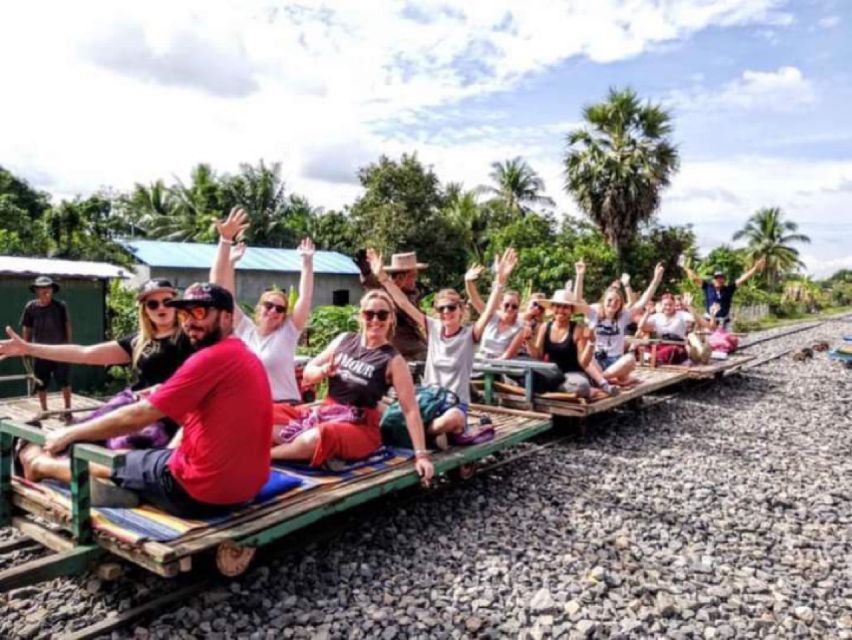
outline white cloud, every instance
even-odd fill
[[[765,71],[745,70],[739,78],[715,90],[700,86],[687,90],[674,90],[665,101],[675,107],[683,110],[707,112],[717,112],[721,110],[733,110],[792,111],[808,107],[816,103],[816,93],[810,80],[806,79],[799,68],[792,66],[783,66],[774,71]]]
[[[817,23],[820,28],[827,29],[831,29],[839,25],[841,21],[839,16],[834,15],[821,18]]]

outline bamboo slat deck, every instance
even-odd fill
[[[131,561],[159,575],[170,577],[190,569],[195,554],[213,549],[226,542],[232,542],[243,547],[251,547],[263,545],[311,524],[331,514],[346,510],[373,499],[420,483],[412,461],[348,481],[296,494],[290,499],[279,500],[220,525],[193,530],[181,537],[168,542],[144,542],[132,545],[99,531],[94,530],[94,541],[104,550]],[[547,415],[492,406],[471,405],[470,420],[476,424],[483,413],[491,417],[496,433],[494,440],[488,443],[467,447],[459,447],[437,454],[432,458],[436,473],[444,473],[542,433],[551,427],[551,418]],[[52,498],[51,494],[35,490],[14,479],[12,486],[14,505],[25,512],[36,515],[65,530],[71,529],[72,514],[66,505]],[[0,415],[5,415],[1,409],[12,404],[21,416],[31,409],[28,403],[18,400],[0,405]]]
[[[11,419],[20,422],[27,423],[39,416],[42,412],[37,396],[30,396],[7,399],[0,401],[0,418]],[[71,394],[71,409],[95,409],[102,405],[100,401],[77,394]],[[47,396],[48,411],[61,411],[64,407],[61,393],[52,393]],[[62,416],[53,416],[39,421],[43,427],[49,429],[66,426]],[[86,412],[74,412],[74,417],[85,417]]]
[[[631,388],[624,388],[618,396],[602,398],[594,401],[588,401],[566,393],[543,393],[534,395],[532,405],[526,400],[523,387],[499,383],[494,384],[494,398],[500,405],[518,409],[532,410],[553,415],[582,418],[611,409],[663,388],[676,384],[687,378],[687,373],[681,370],[673,371],[661,369],[640,368],[633,374],[641,380],[639,384]]]

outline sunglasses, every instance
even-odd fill
[[[519,305],[514,303],[506,303],[502,305],[504,309],[513,309],[517,310],[519,307]]]
[[[177,310],[178,317],[181,322],[187,321],[190,317],[196,320],[203,320],[209,315],[210,308],[205,306],[191,306],[193,307],[182,308]]]
[[[440,305],[435,307],[437,312],[439,313],[450,312],[448,313],[455,312],[458,308],[458,304],[448,304],[446,305]]]
[[[263,301],[262,305],[267,311],[271,311],[274,309],[277,313],[282,314],[287,313],[287,306],[275,304],[268,301]]]
[[[160,306],[167,307],[169,302],[171,302],[172,298],[166,298],[168,299],[160,300],[150,299],[145,301],[145,307],[149,310],[154,311],[160,308]]]
[[[377,319],[381,322],[387,321],[390,315],[390,311],[386,310],[362,310],[361,313],[362,316],[365,320],[370,321]]]

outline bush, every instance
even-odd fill
[[[299,351],[305,355],[315,355],[321,351],[338,335],[345,332],[359,331],[359,326],[357,318],[358,307],[351,305],[347,306],[321,306],[313,309],[306,330],[305,342],[300,346]]]

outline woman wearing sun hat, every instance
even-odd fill
[[[592,357],[584,327],[571,319],[577,303],[574,293],[564,288],[554,292],[550,299],[540,301],[553,312],[553,320],[540,326],[532,344],[528,346],[531,355],[555,364],[559,367],[562,377],[551,380],[537,375],[538,391],[561,391],[576,394],[580,397],[591,397],[590,378],[605,392],[611,395],[618,395],[618,389],[607,381],[599,367]]]
[[[158,279],[146,282],[139,289],[136,297],[138,305],[138,331],[115,340],[92,345],[66,344],[51,345],[26,342],[10,328],[5,328],[10,340],[0,342],[0,357],[29,356],[52,361],[100,366],[131,365],[134,382],[130,387],[115,396],[95,413],[99,415],[136,401],[138,395],[168,379],[193,352],[188,340],[180,330],[174,308],[165,306],[166,302],[177,296],[177,289],[167,280]],[[144,448],[165,445],[178,428],[172,421],[165,421],[147,427],[136,434],[109,441],[110,448]]]
[[[268,290],[261,295],[255,308],[254,319],[250,318],[236,305],[234,311],[235,333],[261,360],[268,374],[274,403],[301,404],[301,393],[296,378],[295,358],[298,341],[309,317],[312,301],[314,276],[313,267],[314,243],[307,237],[299,244],[298,251],[302,259],[298,299],[293,309],[288,309],[289,298],[285,292],[277,289]],[[249,226],[248,214],[242,209],[235,207],[224,221],[216,223],[220,238],[216,257],[210,273],[210,281],[225,288],[236,298],[235,263],[242,258],[246,245],[242,243],[235,245],[239,237]]]

